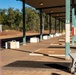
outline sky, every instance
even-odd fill
[[[22,2],[21,1],[13,0],[0,0],[0,9],[9,9],[7,8],[11,7],[15,9],[19,9],[21,12],[22,6]],[[27,4],[27,6],[28,6],[28,5]]]

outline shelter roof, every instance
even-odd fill
[[[31,6],[37,9],[42,9],[42,12],[50,14],[54,17],[56,17],[61,18],[62,15],[63,16],[65,17],[65,3],[66,5],[65,0],[25,0],[25,4],[26,3]],[[72,7],[72,0],[71,0],[71,4],[70,4]],[[75,4],[76,4],[76,0],[75,0]],[[41,4],[42,2],[42,6]],[[59,17],[59,16],[60,16],[60,17]]]

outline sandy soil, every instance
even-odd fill
[[[11,37],[9,38],[15,37],[19,37],[23,35],[23,32],[18,31],[14,30],[7,30],[0,32],[0,39],[8,38]],[[41,34],[39,32],[29,31],[27,31],[26,34],[26,36],[36,35]],[[47,31],[43,31],[43,34],[48,34],[49,33],[48,29]],[[54,32],[53,30],[52,33]]]

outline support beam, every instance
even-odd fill
[[[65,21],[64,23],[64,32],[65,30]]]
[[[63,29],[65,32],[65,23],[63,21]]]
[[[62,21],[62,33],[64,30],[64,23]]]
[[[56,17],[55,19],[55,34],[56,32]]]
[[[65,7],[65,5],[61,5],[59,6],[50,6],[48,7],[36,8],[37,10],[41,9],[45,9],[56,8],[61,8]],[[71,4],[70,6],[72,6]],[[76,7],[76,4],[75,5]]]
[[[70,55],[69,57],[70,51],[70,0],[66,0],[66,23],[65,21],[66,25],[65,23],[66,29],[66,44],[65,42],[66,46],[66,50],[65,55],[66,53],[66,59],[70,59]]]
[[[25,0],[23,0],[23,45],[26,45],[26,35],[25,32],[26,34],[25,30],[26,32],[25,27]]]
[[[76,29],[76,11],[75,14],[75,19],[74,30],[74,42],[76,39],[76,31],[75,33]]]
[[[48,7],[36,8],[37,10],[41,9],[45,9],[56,8],[60,8],[65,7],[65,5],[61,5],[59,6],[50,6]]]
[[[52,30],[51,26],[52,28],[51,23],[51,15],[49,15],[49,37],[51,34],[51,28]]]
[[[74,26],[76,30],[76,13],[75,15],[75,25]],[[76,35],[76,34],[75,33],[75,35]]]
[[[59,34],[60,32],[60,19],[59,21]]]
[[[49,15],[47,15],[47,26],[49,29]]]
[[[40,41],[42,41],[42,9],[40,9]]]
[[[75,14],[75,10],[74,5],[74,0],[72,0],[72,44],[74,44],[74,42],[75,36],[73,35],[75,22],[74,23],[75,20],[75,16],[74,18]]]
[[[54,17],[58,17],[56,18],[60,17],[64,18],[66,16],[64,15],[59,15],[61,16],[53,15],[55,16],[51,15]],[[70,17],[72,16],[71,14]]]
[[[63,25],[61,20],[61,33],[63,30]]]
[[[44,14],[42,14],[42,31],[44,31],[44,22],[45,18],[44,20]]]
[[[45,14],[52,14],[50,15],[57,14],[59,15],[60,14],[65,14],[65,12],[54,12],[52,13],[50,12]],[[72,12],[71,10],[70,12]]]

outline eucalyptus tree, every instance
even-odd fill
[[[39,28],[39,17],[38,12],[34,9],[30,7],[26,7],[26,11],[25,9],[26,13],[26,30],[32,30],[32,31],[40,29]]]
[[[0,9],[0,24],[4,24],[6,17],[6,15],[5,15],[7,11],[6,9]]]
[[[22,23],[23,25],[22,20],[22,13],[17,9],[14,11],[15,15],[14,21],[15,25],[14,23],[16,29],[18,30],[22,30],[22,25],[23,27]]]
[[[10,27],[12,30],[14,23],[15,16],[14,9],[13,8],[9,8],[7,14],[7,23]]]

